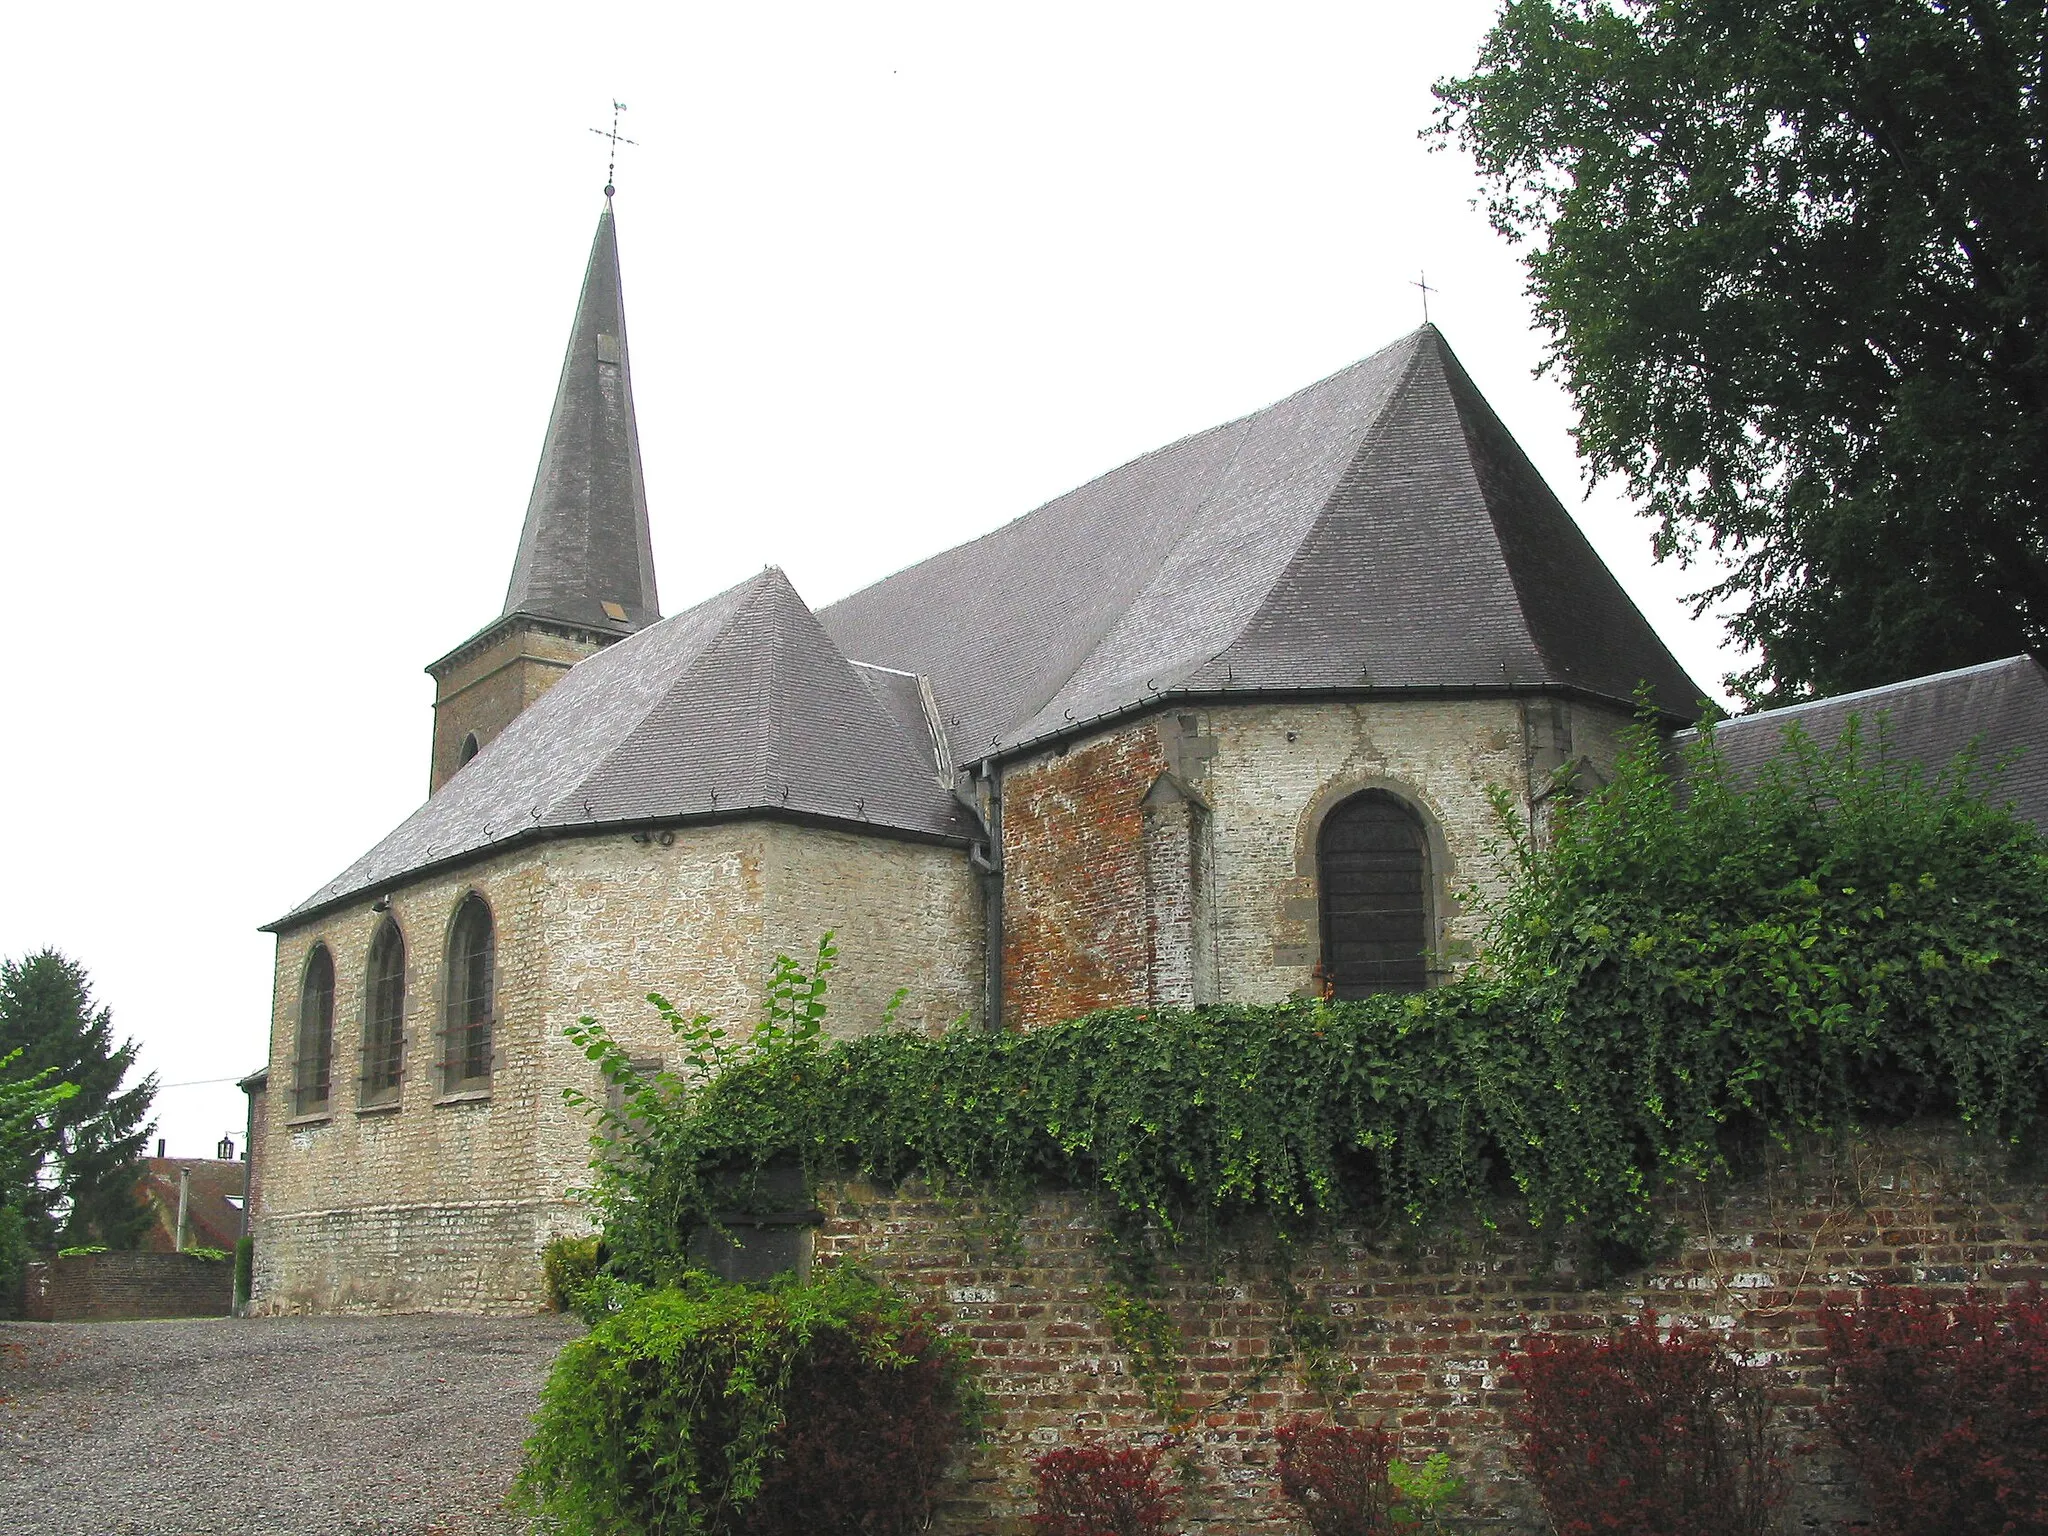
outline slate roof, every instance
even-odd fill
[[[632,390],[614,216],[609,196],[594,237],[503,612],[569,622],[607,633],[626,633],[660,618]],[[608,601],[625,611],[623,621],[604,612]]]
[[[1165,698],[1238,692],[1565,689],[1628,703],[1641,683],[1675,721],[1696,719],[1700,695],[1483,399],[1432,325],[1391,347],[1257,413],[1148,454],[983,537],[904,570],[820,612],[821,622],[847,655],[931,678],[958,763],[1015,750]]]
[[[539,837],[696,817],[763,814],[870,827],[919,838],[966,842],[972,818],[938,779],[928,730],[918,739],[859,671],[840,654],[779,569],[773,569],[618,642],[575,666],[393,832],[274,927],[421,872]]]
[[[1858,716],[1866,740],[1875,741],[1881,730],[1887,751],[1930,772],[1949,767],[1968,746],[1978,748],[1977,784],[2048,834],[2048,672],[2028,656],[2020,656],[1868,690],[1728,720],[1715,727],[1716,745],[1736,773],[1752,772],[1782,748],[1784,731],[1795,723],[1820,746],[1832,745],[1851,715]],[[1698,731],[1686,731],[1676,738],[1681,744],[1697,740]]]
[[[1488,407],[1433,326],[1268,408],[1148,454],[981,538],[902,571],[814,616],[776,570],[656,623],[609,204],[599,227],[506,609],[594,625],[590,605],[615,581],[644,580],[628,611],[638,632],[579,664],[376,848],[292,912],[286,923],[374,888],[529,838],[708,815],[787,814],[963,842],[974,821],[942,782],[942,767],[1009,752],[1169,698],[1310,691],[1566,690],[1628,703],[1640,683],[1674,720],[1693,719],[1698,693]]]

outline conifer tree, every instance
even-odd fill
[[[118,1248],[135,1246],[149,1226],[150,1214],[139,1192],[144,1148],[156,1125],[148,1116],[157,1085],[153,1074],[122,1090],[140,1048],[133,1039],[115,1045],[111,1011],[95,1005],[84,967],[55,951],[45,950],[20,961],[0,961],[0,1058],[19,1052],[12,1068],[22,1077],[51,1072],[55,1080],[76,1085],[76,1092],[51,1108],[53,1135],[26,1190],[23,1213],[32,1244],[100,1244]]]

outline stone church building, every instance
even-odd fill
[[[270,1062],[251,1083],[258,1161],[256,1307],[525,1310],[540,1298],[539,1248],[588,1217],[567,1193],[585,1174],[590,1126],[561,1095],[599,1082],[563,1030],[591,1013],[645,1059],[674,1050],[647,992],[737,1024],[756,1016],[773,956],[808,954],[829,929],[843,954],[830,997],[835,1031],[875,1029],[899,987],[898,1028],[1032,1027],[1112,1004],[1242,1002],[1423,987],[1458,969],[1477,937],[1458,892],[1494,881],[1492,791],[1534,816],[1564,767],[1599,775],[1641,689],[1675,728],[1693,720],[1699,695],[1431,326],[1271,406],[1151,452],[994,531],[814,612],[776,567],[663,618],[652,558],[613,215],[608,202],[596,233],[503,611],[428,668],[437,685],[428,800],[385,838],[279,921]]]

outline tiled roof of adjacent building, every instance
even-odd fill
[[[2048,671],[2028,656],[2020,656],[1886,686],[1724,721],[1715,727],[1715,742],[1728,764],[1739,773],[1752,772],[1783,749],[1785,730],[1795,725],[1821,747],[1834,744],[1851,715],[1857,717],[1866,741],[1931,773],[1951,766],[1966,749],[1975,747],[1975,782],[1992,797],[2048,832]],[[1697,730],[1680,734],[1681,744],[1697,740]]]
[[[177,1217],[182,1173],[187,1178],[186,1247],[231,1251],[244,1230],[241,1206],[249,1173],[245,1162],[205,1158],[145,1158],[138,1192],[151,1208],[152,1225],[140,1244],[145,1249],[165,1253],[177,1249]]]
[[[847,655],[931,677],[958,762],[1016,749],[1169,696],[1255,692],[1552,688],[1629,702],[1641,685],[1670,717],[1695,719],[1700,695],[1480,395],[1433,326],[1264,410],[1144,456],[988,535],[904,570],[822,611],[819,618]]]
[[[417,873],[537,837],[705,817],[763,814],[865,827],[913,837],[966,841],[973,818],[938,779],[930,733],[917,740],[890,701],[838,652],[780,570],[772,569],[581,661],[393,832],[287,916],[286,922]]]

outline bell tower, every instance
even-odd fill
[[[429,794],[441,786],[579,660],[660,619],[630,374],[611,187],[607,186],[504,607],[497,619],[426,668],[437,684]]]

